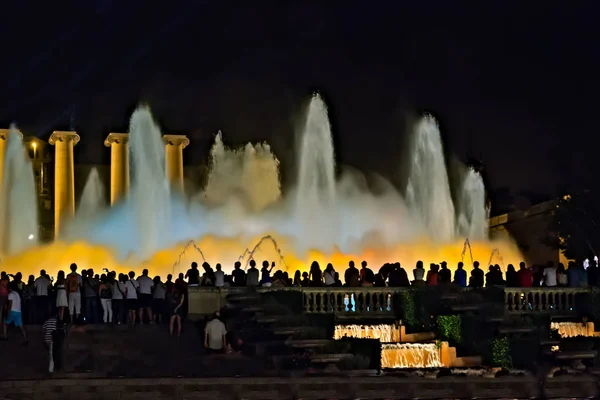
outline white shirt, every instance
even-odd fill
[[[10,311],[13,312],[21,312],[21,301],[20,297],[18,293],[14,291],[11,291],[8,296],[8,300],[12,302]]]
[[[35,292],[36,296],[48,296],[48,288],[50,284],[50,280],[45,277],[41,277],[41,276],[35,280],[34,285],[36,293]]]
[[[325,285],[328,286],[333,285],[336,283],[335,280],[334,273],[324,272]]]
[[[221,269],[221,271],[215,271],[215,287],[223,287],[224,285],[224,273]]]
[[[131,279],[126,282],[127,293],[126,294],[126,299],[137,299],[137,290],[138,284],[136,280],[135,279]]]
[[[224,323],[218,319],[214,319],[206,324],[205,331],[208,336],[208,347],[211,349],[218,350],[223,348],[223,336],[227,334],[226,328]]]
[[[125,293],[126,287],[124,283],[122,282],[115,282],[112,287],[112,299],[118,300],[122,300],[123,298],[123,294],[121,293]]]
[[[413,271],[414,278],[418,281],[423,280],[425,269],[423,268],[415,268]]]
[[[137,281],[139,286],[139,290],[140,294],[151,294],[152,292],[152,288],[154,284],[153,280],[147,276],[141,275],[143,276],[139,277]]]
[[[545,269],[544,268],[543,274],[545,282],[545,285],[549,287],[556,286],[557,284],[556,269],[552,268],[554,267],[550,267]]]

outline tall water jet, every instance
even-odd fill
[[[130,129],[129,138],[130,142],[132,186],[131,188],[130,207],[134,209],[135,221],[139,234],[139,245],[136,254],[143,259],[152,255],[161,247],[161,232],[169,236],[170,226],[170,197],[169,184],[165,176],[165,149],[159,128],[154,121],[148,106],[141,106],[133,114],[130,121]]]
[[[326,106],[323,100],[318,94],[314,94],[309,105],[305,124],[299,139],[299,149],[298,180],[295,207],[295,213],[297,220],[297,227],[300,231],[298,236],[302,238],[298,245],[301,250],[307,250],[308,242],[303,242],[312,239],[313,244],[316,237],[320,243],[320,248],[327,251],[332,249],[335,244],[337,222],[335,214],[336,196],[335,167],[334,150],[330,124]]]
[[[99,211],[103,209],[106,204],[105,197],[105,189],[100,179],[97,169],[94,167],[90,172],[83,190],[78,208],[76,214],[76,219],[81,220],[86,220],[96,215]]]
[[[221,131],[215,137],[215,142],[211,150],[211,163],[207,182],[204,192],[204,197],[208,204],[215,205],[221,205],[226,203],[233,197],[240,197],[250,211],[259,211],[276,202],[281,198],[281,192],[279,176],[279,162],[272,152],[268,144],[259,144],[253,145],[249,143],[242,149],[238,150],[230,149],[223,144]]]
[[[486,205],[486,196],[484,183],[480,173],[471,168],[469,168],[465,171],[458,197],[457,211],[458,217],[458,231],[460,236],[468,238],[472,240],[486,240],[488,237],[488,225],[489,209]]]
[[[455,214],[445,162],[440,132],[437,122],[431,115],[425,115],[418,123],[415,130],[411,149],[410,174],[408,179],[406,195],[407,204],[411,212],[417,215],[421,220],[430,238],[435,241],[442,242],[453,240],[455,233]]]
[[[7,140],[7,145],[4,157],[3,175],[0,198],[0,244],[2,248],[2,253],[6,255],[15,254],[34,246],[38,243],[38,210],[36,184],[32,165],[24,147],[21,134],[13,124],[10,129]]]
[[[314,94],[309,105],[305,126],[300,137],[300,146],[298,172],[297,203],[308,203],[313,206],[331,207],[335,202],[335,167],[334,150],[330,124],[326,105],[323,100],[318,94]]]

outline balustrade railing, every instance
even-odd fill
[[[337,287],[333,288],[321,287],[298,288],[294,287],[272,287],[268,288],[257,288],[258,293],[285,292],[297,292],[297,296],[288,297],[283,301],[295,303],[287,305],[309,314],[333,314],[349,316],[377,317],[397,315],[394,308],[402,302],[395,301],[402,292],[422,290],[413,288]],[[505,311],[511,313],[561,313],[565,314],[578,312],[577,305],[584,301],[584,296],[591,290],[587,288],[569,288],[561,287],[551,288],[543,287],[541,288],[503,288]],[[244,292],[246,288],[214,288],[190,287],[190,313],[197,314],[209,314],[225,305],[227,294]],[[459,292],[455,286],[452,290],[457,294],[459,303],[462,296],[468,294]],[[485,293],[487,289],[474,289]],[[469,288],[464,288],[467,293],[473,290]],[[444,292],[444,288],[440,286],[439,291]],[[499,299],[494,301],[503,301]]]
[[[586,288],[551,287],[541,287],[539,288],[505,288],[504,293],[505,305],[506,311],[513,313],[572,313],[576,312],[577,303],[576,299],[588,293],[590,289]]]
[[[350,315],[355,314],[380,315],[394,315],[394,309],[393,295],[398,292],[407,289],[395,288],[306,288],[302,289],[303,295],[303,308],[305,313],[310,313],[323,314],[327,313],[344,314]]]

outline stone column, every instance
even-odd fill
[[[55,146],[55,172],[54,176],[55,186],[54,192],[55,214],[55,240],[59,236],[61,224],[63,221],[73,216],[75,211],[74,180],[74,159],[73,148],[79,142],[80,137],[76,132],[70,131],[54,131],[50,137],[49,143]]]
[[[110,195],[111,205],[115,205],[114,204],[128,195],[130,183],[129,164],[128,134],[122,133],[110,133],[104,142],[104,145],[111,148],[111,182]]]
[[[163,139],[165,143],[165,151],[166,175],[171,185],[177,187],[181,190],[183,190],[183,154],[182,150],[189,145],[190,141],[185,135],[164,135]]]

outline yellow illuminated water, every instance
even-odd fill
[[[149,269],[151,276],[158,275],[165,277],[167,274],[185,272],[193,261],[202,264],[201,254],[190,245],[182,255],[186,242],[169,249],[158,251],[149,260],[140,260],[133,257],[120,261],[112,249],[80,242],[74,243],[54,242],[47,245],[42,245],[13,256],[2,259],[1,270],[11,273],[22,272],[25,276],[32,274],[37,276],[42,268],[50,275],[55,277],[59,270],[68,271],[70,263],[77,263],[80,270],[92,268],[98,273],[105,269],[126,272],[132,270],[138,273],[145,268]],[[295,254],[292,243],[282,238],[275,238],[284,258],[282,262],[274,245],[265,241],[253,256],[259,265],[263,260],[276,261],[277,269],[286,270],[292,275],[296,270],[307,271],[312,260],[317,260],[323,269],[330,261],[342,278],[349,261],[354,260],[359,268],[361,260],[366,260],[376,272],[383,263],[399,261],[407,271],[411,280],[413,267],[418,260],[422,260],[427,270],[429,264],[447,261],[450,269],[454,270],[458,262],[462,260],[463,242],[438,245],[425,241],[399,244],[391,248],[374,248],[355,254],[344,254],[337,252],[330,254],[314,251],[301,255]],[[225,272],[231,271],[234,264],[247,249],[251,249],[259,242],[260,237],[250,240],[206,236],[195,241],[196,246],[201,249],[210,265],[221,263]],[[471,242],[473,258],[479,261],[483,269],[487,270],[487,264],[494,249],[502,256],[502,263],[496,255],[491,262],[500,264],[504,272],[508,263],[517,265],[523,258],[514,244],[507,241]],[[464,260],[467,273],[472,268],[468,250]],[[242,266],[246,266],[247,258],[242,260]],[[175,265],[179,258],[181,263]]]

